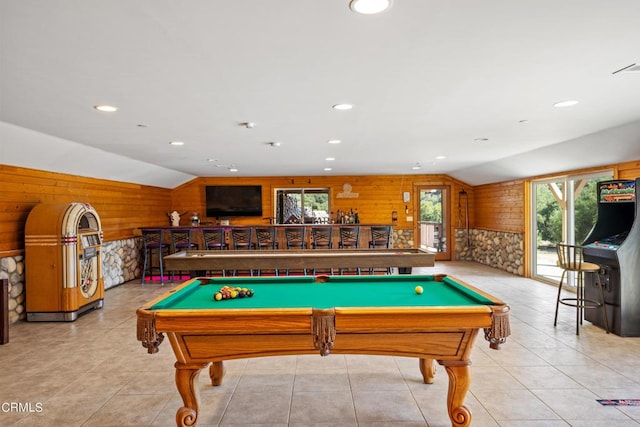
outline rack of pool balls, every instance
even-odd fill
[[[251,289],[238,287],[224,286],[218,291],[214,293],[213,300],[217,301],[240,298],[251,297],[254,295],[254,291]]]

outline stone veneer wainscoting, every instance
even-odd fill
[[[414,242],[414,234],[413,229],[396,229],[394,228],[392,232],[391,245],[392,248],[397,248],[402,249],[409,248],[413,248]]]
[[[24,282],[25,278],[24,265],[24,255],[8,257],[0,258],[0,278],[7,278],[9,283],[9,298],[8,302],[9,320],[10,324],[15,322],[22,318],[26,318],[25,305],[25,301]]]
[[[101,249],[102,253],[102,270],[105,290],[134,279],[140,276],[140,266],[139,257],[141,242],[140,237],[110,242],[104,242]],[[13,323],[26,318],[25,295],[25,264],[23,255],[0,258],[0,278],[9,278],[9,322]]]
[[[141,238],[131,238],[127,239],[103,243],[102,248],[102,273],[104,281],[104,288],[108,289],[134,279],[141,276],[140,256],[141,250]]]
[[[472,229],[468,230],[468,235],[466,229],[455,229],[456,247],[455,260],[473,261],[506,271],[520,276],[524,276],[524,235],[517,233],[511,233],[488,230]]]

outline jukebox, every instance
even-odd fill
[[[25,228],[25,265],[26,281],[25,286],[27,321],[75,321],[80,314],[103,306],[104,286],[101,269],[101,253],[102,231],[99,216],[89,203],[45,203],[35,206],[28,216]]]
[[[603,286],[609,329],[617,335],[635,337],[640,336],[640,226],[637,188],[640,184],[640,178],[634,180],[617,180],[600,182],[597,189],[598,215],[596,223],[583,244],[584,260],[601,265],[600,279]],[[604,327],[601,310],[586,310],[585,319],[600,327]],[[594,278],[587,275],[585,282],[585,297],[598,300],[597,288],[593,286]]]

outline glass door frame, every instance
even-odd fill
[[[606,176],[611,177],[615,176],[614,170],[606,169],[582,174],[562,175],[536,180],[529,181],[530,204],[529,207],[529,231],[530,235],[529,244],[530,260],[531,272],[530,277],[536,280],[556,285],[559,283],[548,277],[538,274],[537,211],[537,185],[546,185],[554,183],[562,182],[562,190],[555,187],[556,199],[560,198],[560,208],[562,212],[562,225],[561,240],[569,244],[576,244],[575,239],[575,202],[585,184],[589,180],[599,178]],[[570,271],[566,283],[574,283],[575,277],[574,273]],[[561,270],[559,270],[558,279],[560,278]]]
[[[420,192],[430,190],[440,190],[442,195],[441,201],[442,217],[442,227],[446,241],[444,246],[445,250],[436,253],[435,256],[436,261],[447,261],[451,260],[451,252],[454,241],[453,229],[451,225],[451,207],[450,203],[451,197],[451,185],[446,185],[415,184],[414,189],[414,212],[418,214],[414,219],[414,239],[415,243],[418,248],[422,247],[421,236],[421,219]],[[439,234],[442,236],[442,232]]]

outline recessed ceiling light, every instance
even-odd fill
[[[352,10],[358,13],[365,14],[374,14],[382,12],[386,10],[391,6],[392,2],[391,0],[351,0],[349,6]]]
[[[486,142],[490,139],[486,138],[481,138],[482,137],[478,138],[475,138],[474,141],[477,142]]]
[[[271,147],[279,147],[281,146],[281,142],[268,142],[265,144]]]
[[[420,164],[418,163],[416,163],[412,168],[412,170],[420,170],[421,168]]]
[[[180,146],[184,145],[184,142],[180,141],[172,141],[168,143],[171,145],[176,146]]]
[[[104,112],[114,112],[118,111],[118,108],[114,106],[106,105],[95,105],[93,108],[99,111]]]
[[[349,110],[353,108],[353,106],[352,104],[348,104],[344,103],[346,104],[336,104],[332,106],[333,109],[342,111]]]
[[[575,100],[568,100],[564,101],[556,102],[556,103],[552,105],[555,107],[566,107],[573,106],[579,103],[579,101]]]
[[[446,156],[442,155],[438,155],[440,156],[436,156],[435,159],[437,160],[441,160],[446,159]]]
[[[340,144],[341,142],[341,140],[335,139],[334,140],[330,140],[329,139],[328,144]]]
[[[229,168],[229,172],[238,172],[238,168],[232,166],[232,167]]]
[[[326,171],[330,171],[333,169],[329,167],[326,167],[322,170]]]
[[[327,161],[334,161],[335,159],[335,157],[328,157],[324,159]]]
[[[519,120],[519,123],[526,123],[530,120],[526,119],[521,119],[523,120]]]
[[[251,122],[243,122],[239,125],[242,126],[248,129],[254,128],[255,127],[255,123]]]

